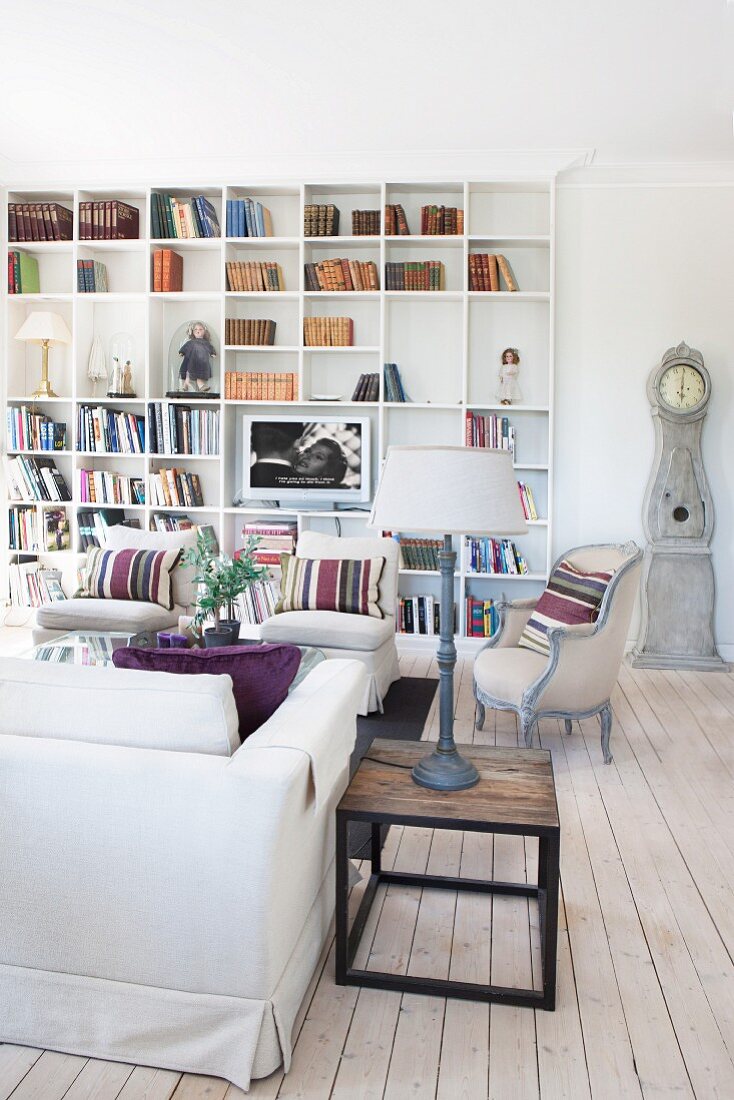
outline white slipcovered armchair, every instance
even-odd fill
[[[341,537],[306,531],[299,536],[295,556],[307,559],[361,560],[379,557],[385,557],[385,565],[380,579],[378,603],[383,615],[381,619],[361,615],[322,610],[303,610],[287,611],[270,617],[261,625],[260,636],[267,643],[287,642],[292,644],[318,647],[329,658],[346,658],[361,661],[368,675],[364,696],[359,709],[361,715],[383,710],[383,700],[392,683],[401,678],[395,639],[395,615],[398,585],[399,545],[394,539],[369,537]]]
[[[549,656],[518,646],[519,639],[538,600],[526,599],[499,604],[500,628],[476,657],[474,668],[474,692],[477,710],[477,729],[483,728],[486,707],[513,711],[519,716],[525,747],[531,747],[534,728],[541,717],[564,718],[566,733],[571,733],[573,720],[601,714],[601,742],[605,764],[613,760],[609,748],[612,719],[610,696],[619,672],[637,589],[642,553],[633,541],[624,545],[609,544],[577,547],[564,554],[554,565],[554,571],[563,559],[581,571],[614,570],[594,623],[553,629],[548,632],[550,651]]]

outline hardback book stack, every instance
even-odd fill
[[[318,347],[353,346],[354,340],[354,323],[352,318],[346,317],[305,317],[304,322],[304,342],[307,347]]]
[[[79,240],[115,240],[139,238],[139,209],[120,200],[84,201],[79,203]]]
[[[203,507],[204,503],[199,476],[175,467],[171,468],[161,468],[156,472],[150,473],[150,502],[153,506],[162,507],[176,507],[180,508]]]
[[[26,501],[71,501],[71,495],[65,480],[53,461],[49,459],[37,459],[30,456],[20,454],[12,458],[3,455],[6,478],[10,499],[15,502]]]
[[[532,489],[526,482],[518,481],[518,487],[521,503],[526,520],[535,521],[539,519]]]
[[[47,203],[8,203],[8,242],[53,241],[71,241],[73,237],[73,214],[71,210],[54,201]]]
[[[52,421],[48,416],[29,410],[26,405],[6,408],[6,427],[7,433],[6,444],[9,451],[57,451],[66,449],[66,423]]]
[[[298,374],[292,373],[241,372],[228,371],[225,375],[225,399],[247,401],[277,401],[290,402],[298,400]]]
[[[258,201],[250,199],[227,200],[226,207],[226,237],[268,237],[273,235],[272,220],[270,210]]]
[[[78,511],[77,516],[77,526],[82,550],[105,545],[107,528],[116,525],[122,525],[136,528],[140,526],[138,519],[127,519],[122,511],[111,509],[97,509],[93,511]]]
[[[439,291],[444,289],[444,263],[436,260],[409,262],[386,262],[386,291]]]
[[[165,193],[151,193],[151,213],[152,235],[154,239],[216,238],[220,236],[220,227],[216,210],[210,201],[203,195],[195,196],[189,199],[180,199]]]
[[[9,570],[10,593],[11,603],[15,606],[40,607],[66,598],[61,587],[61,570],[43,568],[38,562],[10,563]]]
[[[360,375],[352,395],[351,400],[355,402],[375,402],[379,400],[379,390],[380,378],[379,373],[364,373]]]
[[[40,280],[38,260],[33,256],[17,250],[9,250],[8,255],[8,294],[27,294],[40,292]]]
[[[269,568],[280,568],[282,554],[292,555],[295,551],[298,533],[297,524],[289,522],[273,522],[257,521],[244,524],[242,531],[243,539],[247,542],[253,537],[257,539],[257,543],[251,554],[256,562]]]
[[[229,346],[273,346],[275,342],[276,321],[267,319],[240,319],[234,318],[225,320],[225,344]]]
[[[339,227],[339,210],[334,204],[306,204],[304,208],[304,237],[325,237],[338,235]]]
[[[465,559],[467,572],[495,574],[524,574],[528,572],[527,563],[511,539],[465,536]]]
[[[469,596],[466,600],[466,632],[468,637],[492,637],[497,631],[499,624],[499,614],[493,600],[483,600]]]
[[[441,540],[431,539],[401,537],[399,541],[401,558],[401,567],[406,569],[426,571],[439,571],[439,560],[438,555],[442,545]]]
[[[78,259],[77,264],[77,291],[82,292],[89,292],[96,293],[109,291],[107,268],[104,263],[89,259]]]
[[[69,550],[71,545],[69,518],[65,509],[43,509],[44,533],[44,548],[46,552]]]
[[[77,450],[83,452],[141,454],[145,452],[145,420],[143,416],[102,406],[80,405],[78,411],[77,434]]]
[[[153,252],[153,284],[152,288],[154,292],[179,292],[183,290],[183,257],[179,254],[170,249],[158,249]]]
[[[469,255],[469,291],[497,292],[503,289],[510,292],[516,292],[518,287],[508,262],[503,255],[495,254],[474,253]]]
[[[465,419],[465,445],[471,447],[478,447],[507,450],[514,455],[516,442],[515,427],[509,424],[509,417],[492,414],[482,415],[468,410]]]
[[[404,634],[421,635],[438,635],[440,631],[440,600],[432,595],[421,595],[410,597],[399,597],[397,607],[397,632]],[[454,625],[456,620],[456,608],[454,604]]]
[[[281,266],[274,261],[254,262],[245,262],[233,261],[225,263],[228,291],[241,292],[284,291],[286,288]]]
[[[145,503],[145,483],[143,478],[124,475],[105,470],[79,469],[79,499],[81,503],[100,503],[114,505],[141,505]]]
[[[39,550],[37,514],[35,508],[23,506],[22,507],[11,507],[8,512],[9,532],[9,548],[13,550],[35,552]]]
[[[433,205],[426,205],[421,208],[421,235],[462,235],[464,230],[464,210],[458,208]]]
[[[394,363],[388,363],[384,365],[384,379],[385,401],[397,403],[405,403],[408,399],[403,386],[399,370],[398,365]]]
[[[379,289],[378,271],[374,261],[359,261],[335,258],[322,261],[318,263],[305,263],[305,290],[310,291],[370,291]]]
[[[385,208],[385,233],[388,237],[397,235],[401,236],[410,235],[410,231],[408,225],[404,209],[401,204],[388,204]]]
[[[219,455],[219,410],[194,407],[174,401],[156,401],[148,403],[148,418],[149,450],[151,454],[162,454]]]
[[[380,232],[380,210],[354,210],[352,213],[352,234],[355,236],[379,236]]]

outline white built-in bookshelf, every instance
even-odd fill
[[[540,592],[552,561],[555,179],[523,180],[283,184],[222,186],[168,185],[91,190],[62,188],[9,190],[4,195],[2,238],[8,241],[7,202],[58,202],[74,210],[74,240],[67,242],[22,242],[8,246],[35,255],[39,265],[41,293],[10,295],[3,279],[3,450],[7,452],[6,407],[29,404],[40,375],[40,349],[13,338],[32,309],[49,309],[63,316],[73,336],[73,344],[50,349],[50,379],[60,398],[35,402],[37,410],[67,424],[67,449],[52,456],[74,495],[69,511],[72,550],[22,555],[25,561],[34,557],[73,575],[81,548],[77,522],[78,512],[104,506],[80,503],[79,470],[104,469],[145,479],[161,467],[175,465],[200,475],[204,507],[167,509],[215,527],[221,547],[232,552],[239,544],[243,522],[273,517],[297,520],[299,527],[349,535],[377,533],[366,527],[367,510],[292,511],[232,504],[242,484],[242,414],[259,410],[317,419],[343,409],[345,418],[365,415],[371,421],[373,487],[388,445],[404,443],[464,444],[466,411],[507,416],[516,431],[516,474],[532,488],[540,517],[516,543],[530,566],[526,576],[472,574],[461,551],[456,581],[460,637],[466,637],[465,597],[494,598]],[[221,454],[217,457],[90,454],[77,451],[77,412],[80,404],[106,405],[145,416],[148,401],[166,399],[170,339],[182,322],[200,317],[215,331],[220,346],[219,401],[201,400],[200,407],[220,410]],[[180,196],[205,195],[218,211],[222,238],[152,240],[151,192]],[[95,397],[86,368],[94,335],[107,347],[113,334],[123,331],[133,336],[136,400]],[[375,261],[382,289],[359,292],[305,292],[304,264],[334,257]],[[115,241],[78,239],[80,201],[121,199],[140,210],[140,239]],[[298,402],[247,402],[224,399],[224,374],[227,370],[291,372],[298,376]],[[445,289],[438,291],[385,291],[385,262],[436,259],[444,264]],[[271,260],[281,265],[286,289],[280,292],[237,292],[226,290],[225,262]],[[259,200],[272,211],[273,237],[226,238],[226,200],[246,197]],[[500,252],[509,259],[519,291],[469,291],[469,255],[475,252]],[[412,234],[408,236],[351,236],[352,210],[383,209],[387,203],[402,203]],[[354,346],[343,348],[305,347],[302,324],[308,316],[348,316],[354,319]],[[275,346],[224,346],[225,318],[266,318],[277,321]],[[163,293],[152,291],[152,253],[159,247],[170,247],[184,257],[183,292]],[[421,206],[428,203],[464,208],[464,233],[456,236],[419,236]],[[507,347],[519,348],[522,404],[501,407],[496,396],[501,351]],[[304,238],[303,208],[306,203],[335,204],[340,210],[340,237]],[[77,292],[77,259],[104,261],[111,290],[105,294]],[[400,578],[400,595],[440,594],[438,573],[403,569]],[[385,362],[397,362],[410,402],[388,403],[381,374]],[[375,402],[349,401],[360,373],[380,373],[381,391]],[[1,536],[6,563],[19,559],[9,548],[8,512],[11,505],[5,489]],[[146,504],[124,509],[147,527],[153,513],[167,510]],[[311,393],[339,393],[343,399],[334,405],[309,400]],[[434,639],[409,636],[406,642],[435,644]],[[182,403],[197,406],[197,397],[186,394]]]

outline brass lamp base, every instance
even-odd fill
[[[42,379],[38,387],[31,395],[32,398],[54,398],[59,396],[51,387],[49,380],[47,379]]]
[[[42,353],[42,376],[38,387],[31,395],[32,398],[54,398],[58,396],[51,387],[48,377],[48,355],[49,341],[44,339],[41,343]]]

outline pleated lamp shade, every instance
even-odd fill
[[[53,343],[71,344],[71,334],[63,318],[56,313],[45,311],[35,311],[30,313],[14,338],[21,340],[40,343],[47,340]]]
[[[501,450],[447,446],[395,446],[388,449],[368,525],[386,530],[422,533],[500,535],[520,535],[528,532],[522,508],[511,453]]]

